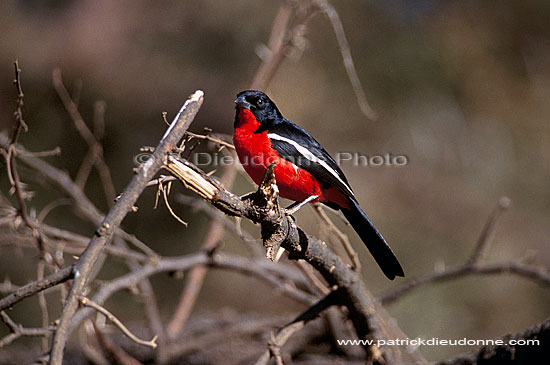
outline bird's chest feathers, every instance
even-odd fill
[[[260,133],[255,133],[260,126],[253,113],[247,109],[241,109],[239,113],[239,123],[237,124],[233,138],[234,145],[237,153],[241,161],[246,166],[245,162],[249,162],[253,157],[257,160],[261,158],[267,158],[271,156],[275,153],[272,148],[271,142],[267,135],[267,131]],[[260,165],[266,165],[261,161],[254,161]]]
[[[273,147],[267,131],[259,133],[255,133],[260,126],[253,113],[246,109],[242,109],[239,113],[239,120],[237,124],[233,138],[235,149],[241,163],[246,171],[255,182],[259,184],[266,169],[272,162],[276,162],[276,166],[274,172],[280,192],[280,196],[294,200],[299,201],[303,200],[312,195],[320,195],[320,186],[310,173],[298,167],[290,161],[284,160]]]

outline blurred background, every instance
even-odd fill
[[[344,68],[335,35],[326,17],[317,15],[307,27],[305,48],[284,61],[267,90],[284,115],[311,132],[332,154],[351,151],[370,156],[388,154],[408,156],[407,166],[356,166],[348,162],[341,164],[361,203],[393,248],[406,271],[406,279],[387,281],[353,232],[341,224],[360,254],[365,282],[378,295],[406,280],[466,261],[486,220],[502,195],[512,199],[513,206],[502,218],[484,262],[502,262],[528,257],[536,264],[550,265],[550,2],[543,0],[466,1],[424,0],[358,1],[332,2],[342,19],[360,80],[378,120],[370,121],[362,114]],[[205,126],[219,133],[232,134],[235,93],[248,88],[261,61],[255,53],[267,40],[281,1],[121,1],[5,1],[0,9],[0,128],[11,132],[16,95],[13,83],[13,60],[19,59],[25,96],[24,116],[30,130],[18,140],[31,152],[61,147],[61,155],[46,160],[75,176],[88,148],[78,134],[52,85],[52,71],[59,66],[70,93],[80,90],[79,111],[91,126],[95,102],[103,100],[106,106],[103,146],[118,194],[132,177],[133,159],[142,145],[155,145],[166,128],[160,113],[167,110],[169,120],[195,89],[205,90],[205,101],[190,131],[201,132]],[[481,339],[493,338],[531,326],[549,316],[550,292],[527,279],[509,275],[475,276],[420,288],[387,308],[410,338]],[[138,201],[139,213],[128,216],[122,225],[162,255],[179,255],[199,249],[207,228],[208,218],[174,201],[173,208],[190,225],[185,229],[163,207],[153,210],[156,189],[150,187]],[[194,312],[232,310],[242,313],[271,311],[292,316],[304,309],[256,280],[226,271],[210,271]],[[12,246],[8,227],[0,231],[0,281],[7,278],[20,285],[35,279],[36,250]],[[163,317],[173,312],[184,282],[162,275],[152,279]],[[21,178],[36,195],[28,205],[38,211],[63,195],[21,166]],[[70,206],[61,206],[50,211],[45,222],[91,237],[95,227],[75,216]],[[130,296],[118,294],[105,304],[125,321],[140,321],[140,306]],[[30,326],[41,325],[36,298],[17,305],[12,316]],[[429,360],[445,359],[473,348],[451,347],[424,347],[420,349]],[[85,192],[105,212],[107,208],[99,178],[93,172]],[[248,255],[249,247],[227,232],[222,238],[223,251]],[[319,229],[309,206],[297,214],[299,224],[314,235]],[[108,280],[126,271],[122,263],[108,259],[99,277]],[[231,190],[240,195],[255,189],[245,177],[238,177]],[[4,164],[0,172],[2,193],[8,195],[9,185]],[[259,229],[246,223],[243,228],[258,238]]]

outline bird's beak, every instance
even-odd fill
[[[235,102],[236,106],[250,110],[252,105],[247,101],[246,100],[244,96],[240,96],[236,98],[234,102]]]

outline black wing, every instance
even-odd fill
[[[323,184],[326,186],[334,186],[345,195],[354,199],[354,194],[345,176],[333,158],[328,153],[310,134],[300,127],[286,119],[283,119],[259,129],[267,130],[268,134],[272,142],[272,147],[285,159],[293,163],[297,166],[307,171]],[[258,129],[257,133],[262,131]]]

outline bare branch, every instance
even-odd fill
[[[101,331],[96,323],[92,321],[92,325],[97,338],[99,343],[107,353],[109,353],[113,359],[117,364],[124,365],[141,365],[143,364],[130,355],[114,342],[112,341]]]
[[[361,110],[366,117],[372,120],[376,120],[378,117],[367,101],[367,99],[356,70],[342,23],[338,14],[334,7],[326,0],[315,0],[314,3],[322,12],[326,14],[330,21],[337,39],[344,65]]]
[[[12,306],[22,300],[39,292],[64,282],[73,278],[73,267],[69,266],[52,274],[41,280],[30,283],[18,289],[0,300],[0,310],[3,310]]]
[[[187,131],[186,134],[187,135],[193,138],[209,141],[232,150],[236,149],[235,148],[232,144],[221,139],[209,135],[205,135],[197,134]]]
[[[46,337],[51,335],[54,330],[54,327],[40,328],[26,328],[14,322],[4,311],[0,311],[0,317],[2,320],[9,328],[11,333],[0,340],[0,348],[4,347],[10,344],[15,340],[23,336],[37,336]]]
[[[169,182],[165,185],[161,184],[158,185],[159,190],[162,192],[163,198],[164,201],[168,210],[173,217],[180,223],[186,227],[188,226],[188,223],[186,222],[177,215],[173,210],[169,202],[168,197],[169,191],[171,186],[171,182]]]
[[[262,225],[262,237],[267,248],[278,243],[288,251],[291,259],[304,259],[317,269],[331,286],[335,285],[344,290],[345,305],[348,307],[352,321],[360,338],[378,338],[383,337],[377,326],[376,314],[374,300],[366,291],[360,278],[342,262],[340,258],[327,248],[325,244],[317,239],[308,235],[296,226],[293,219],[282,214],[276,199],[276,188],[273,177],[264,179],[257,192],[242,199],[232,194],[187,161],[181,159],[176,155],[169,155],[165,168],[171,172],[187,186],[201,195],[219,209],[230,215],[242,216]],[[379,352],[371,346],[369,352],[370,356],[375,356]],[[386,352],[384,356],[391,356]]]
[[[472,353],[463,355],[437,363],[439,365],[465,365],[488,364],[507,364],[511,363],[526,364],[533,364],[540,363],[542,359],[547,358],[548,354],[548,339],[550,339],[550,317],[543,321],[518,333],[508,334],[500,338],[501,344],[495,344],[487,345]],[[529,341],[539,341],[533,346],[524,346]],[[515,340],[515,344],[511,343]]]
[[[441,272],[425,275],[425,276],[413,279],[399,287],[381,295],[379,299],[383,304],[389,304],[399,299],[404,295],[419,287],[429,284],[439,282],[443,282],[457,279],[465,276],[477,274],[491,275],[500,274],[513,274],[525,277],[538,282],[542,285],[550,285],[550,275],[547,269],[535,267],[531,265],[524,264],[517,262],[506,262],[508,263],[488,264],[482,266],[462,265]]]
[[[52,77],[53,81],[53,85],[71,118],[78,132],[88,145],[94,156],[94,163],[100,176],[104,188],[108,206],[111,207],[116,196],[115,189],[112,180],[109,168],[105,162],[103,154],[103,148],[85,122],[78,110],[77,106],[73,101],[65,86],[64,86],[60,69],[54,69]]]
[[[179,257],[163,258],[154,263],[150,263],[137,270],[122,276],[102,286],[92,300],[97,303],[102,304],[112,295],[121,290],[133,287],[145,279],[157,273],[187,270],[197,265],[206,265],[210,267],[236,271],[262,280],[273,286],[281,293],[301,303],[309,305],[315,302],[316,297],[304,291],[297,288],[297,286],[307,286],[307,282],[293,270],[289,267],[272,263],[264,259],[253,260],[233,255],[218,253],[210,255],[206,252],[199,252]],[[75,316],[72,326],[74,328],[91,313],[83,308]],[[287,280],[293,285],[286,285]]]
[[[82,296],[78,296],[78,299],[82,305],[90,307],[96,310],[104,315],[112,322],[127,336],[133,341],[139,344],[150,347],[154,348],[158,347],[156,341],[159,335],[155,335],[152,340],[148,340],[150,341],[140,339],[132,333],[128,329],[120,320],[106,309],[98,304],[87,298]]]
[[[499,199],[499,200],[497,205],[489,217],[478,239],[477,243],[467,264],[472,266],[477,265],[482,258],[489,244],[493,237],[496,230],[496,225],[503,212],[510,208],[511,204],[511,200],[507,197],[503,197]]]
[[[21,71],[17,59],[14,63],[15,75],[13,82],[17,90],[17,102],[16,111],[14,115],[16,122],[12,136],[9,144],[16,144],[19,136],[22,129],[28,132],[28,127],[23,118],[22,109],[24,102],[24,94],[22,88],[20,76],[21,76]]]
[[[181,331],[193,308],[203,283],[207,270],[207,266],[196,266],[190,272],[175,312],[167,327],[167,333],[170,338],[175,338]],[[223,220],[220,216],[211,220],[207,234],[200,249],[210,251],[214,250],[223,234],[224,228]],[[236,176],[236,169],[232,166],[226,166],[221,178],[222,184],[231,184],[234,180]]]
[[[344,248],[352,263],[354,271],[360,272],[361,266],[359,258],[357,253],[352,247],[348,237],[341,231],[338,228],[330,218],[326,214],[323,207],[318,204],[313,205],[314,209],[317,213],[321,220],[328,228],[330,233],[337,238]]]
[[[97,225],[101,224],[105,217],[93,203],[88,198],[77,184],[76,185],[66,171],[59,169],[40,159],[27,155],[26,150],[19,146],[16,149],[18,159],[31,168],[35,170],[57,186],[63,191],[72,199],[79,214],[80,214],[94,224]],[[134,236],[127,233],[119,227],[116,231],[116,235],[122,238],[141,250],[151,258],[159,256],[144,243]],[[0,134],[0,147],[8,149],[9,141],[4,135]]]
[[[480,265],[479,263],[494,234],[496,224],[499,218],[504,211],[510,207],[510,199],[503,197],[499,201],[497,206],[488,219],[484,227],[469,259],[464,264],[438,272],[433,273],[417,278],[412,279],[399,287],[381,295],[379,299],[383,304],[388,304],[393,302],[414,289],[431,283],[448,281],[469,275],[478,274],[486,275],[503,274],[513,274],[525,277],[544,285],[550,285],[550,275],[548,268],[538,267],[526,264],[519,261],[514,261],[501,263]]]
[[[75,183],[83,189],[91,171],[98,157],[94,150],[95,149],[90,148],[84,158],[80,166],[75,179]],[[95,138],[98,143],[102,139],[104,132],[104,116],[106,107],[106,103],[103,101],[97,101],[94,105],[94,111],[93,124],[94,128],[93,134]],[[110,201],[110,206],[114,202]]]
[[[281,347],[289,340],[291,336],[300,330],[309,322],[315,319],[326,309],[341,302],[339,297],[343,294],[338,290],[331,292],[322,299],[292,321],[277,331],[277,333],[273,334],[268,344],[268,350],[256,361],[255,365],[267,365],[270,357],[274,357],[277,363],[282,363],[280,352]]]
[[[149,160],[139,168],[136,174],[105,218],[84,252],[75,264],[75,278],[65,303],[58,327],[54,336],[50,362],[51,365],[62,365],[63,352],[67,339],[72,318],[77,308],[78,303],[77,299],[83,292],[93,267],[104,247],[110,240],[124,218],[131,210],[139,196],[149,182],[165,162],[165,155],[175,148],[197,113],[203,100],[203,91],[196,91],[186,102],[164,135],[155,151]]]
[[[299,9],[297,2],[286,0],[281,6],[273,24],[270,39],[268,45],[269,49],[257,71],[254,76],[251,86],[252,89],[265,90],[283,61],[288,54],[297,37],[303,34],[306,26],[316,12],[308,6],[306,9]],[[295,15],[292,25],[293,14]]]

